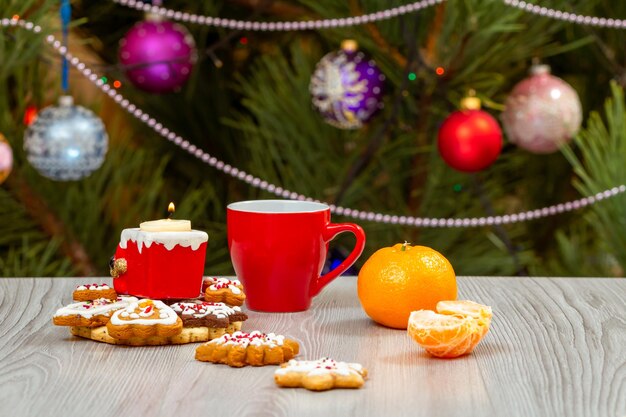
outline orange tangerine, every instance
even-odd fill
[[[423,246],[412,246],[406,243],[379,249],[365,262],[358,275],[358,295],[362,306],[367,315],[375,321],[391,328],[406,329],[411,311],[422,309],[434,309],[439,301],[444,300],[456,299],[457,293],[456,277],[452,265],[443,255],[431,248]]]
[[[443,358],[454,358],[471,352],[488,331],[492,315],[492,308],[470,301],[442,301],[437,304],[437,312],[426,310],[415,311],[411,313],[408,324],[408,334],[431,355]]]

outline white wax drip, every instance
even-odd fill
[[[208,236],[207,232],[194,230],[183,232],[149,232],[143,231],[138,228],[133,228],[129,229],[124,229],[121,234],[120,244],[120,248],[127,249],[127,242],[130,240],[136,243],[140,254],[143,246],[149,248],[154,243],[163,244],[167,250],[172,250],[175,246],[179,245],[183,247],[191,247],[192,250],[197,250],[201,244],[208,241]]]

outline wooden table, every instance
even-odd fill
[[[0,416],[133,416],[225,416],[229,415],[332,416],[592,416],[626,417],[626,279],[520,278],[459,277],[459,296],[493,306],[494,318],[490,332],[471,355],[451,360],[434,359],[423,352],[404,332],[375,325],[361,310],[356,294],[355,277],[342,277],[325,289],[308,312],[288,314],[252,313],[243,330],[259,329],[288,335],[301,342],[301,358],[314,359],[324,356],[363,363],[372,375],[363,389],[315,393],[300,389],[278,389],[273,382],[273,367],[235,369],[193,360],[196,344],[159,347],[118,347],[72,337],[67,329],[53,326],[50,319],[57,308],[70,302],[73,286],[83,281],[74,279],[0,279]]]

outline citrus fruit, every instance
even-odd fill
[[[423,309],[434,310],[439,301],[456,299],[457,293],[456,277],[452,265],[443,255],[431,248],[423,246],[412,246],[406,243],[379,249],[365,262],[358,275],[358,295],[362,306],[367,315],[379,324],[393,328],[406,329],[409,317],[412,311]]]
[[[437,312],[426,310],[415,311],[411,313],[408,325],[408,334],[431,355],[443,358],[454,358],[471,352],[488,331],[492,315],[491,307],[482,305],[471,301],[442,301],[437,304]]]
[[[453,301],[440,301],[436,307],[436,311],[441,314],[452,315],[463,317],[467,316],[476,320],[475,324],[481,329],[481,333],[480,337],[484,336],[488,331],[492,316],[492,311],[491,307],[467,300],[455,300]]]
[[[411,313],[408,325],[408,332],[410,336],[428,352],[434,356],[446,358],[450,358],[459,356],[469,352],[473,339],[471,319],[447,315],[439,314],[429,310],[419,310]]]

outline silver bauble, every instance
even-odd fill
[[[40,174],[53,180],[61,181],[76,180],[86,177],[96,170],[103,164],[108,147],[108,137],[103,122],[91,111],[83,107],[74,105],[72,97],[63,95],[59,100],[58,106],[50,106],[39,112],[36,119],[28,128],[25,133],[24,144],[28,160]]]

